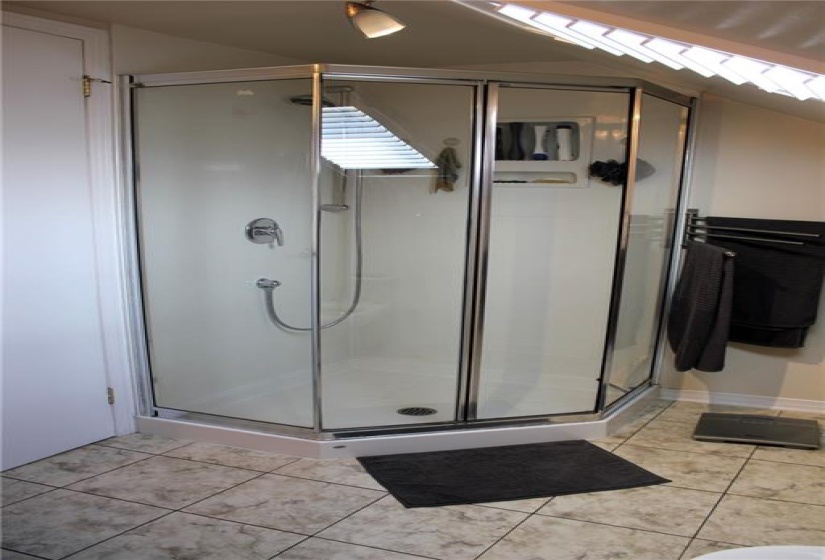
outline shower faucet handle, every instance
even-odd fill
[[[284,241],[282,230],[275,220],[268,218],[258,218],[248,223],[245,229],[245,235],[250,242],[258,244],[265,244],[275,241],[278,246],[283,246]]]
[[[283,246],[284,242],[283,237],[283,232],[279,225],[275,222],[273,228],[273,233],[276,242],[278,246]]]
[[[256,281],[256,287],[265,290],[272,290],[282,285],[280,281],[265,278],[261,278]]]

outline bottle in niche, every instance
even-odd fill
[[[505,154],[509,154],[509,146],[505,145],[506,140],[509,140],[509,130],[507,130],[507,137],[505,137],[505,132],[504,127],[500,126],[496,126],[495,147],[495,160],[505,160]]]
[[[505,159],[520,161],[526,158],[521,145],[521,140],[523,125],[521,122],[513,122],[509,124],[510,134],[511,142],[510,140],[509,150],[506,154]]]
[[[560,125],[556,127],[556,138],[558,153],[558,161],[569,161],[573,160],[573,142],[572,127],[569,125]]]
[[[533,125],[534,142],[534,146],[531,158],[533,160],[542,161],[550,159],[545,148],[545,139],[548,127],[545,125]]]

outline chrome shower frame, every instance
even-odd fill
[[[678,264],[678,241],[670,254],[668,279],[660,284],[659,334],[649,380],[611,404],[605,403],[609,369],[615,344],[624,266],[626,258],[642,97],[646,93],[688,108],[690,113],[679,198],[680,207],[686,203],[687,179],[694,133],[695,99],[642,80],[601,77],[316,64],[295,66],[128,76],[120,80],[123,112],[123,154],[129,159],[134,141],[131,119],[136,109],[131,93],[135,88],[288,79],[312,79],[313,88],[310,166],[312,207],[311,260],[311,351],[313,424],[311,428],[232,419],[162,409],[153,404],[148,367],[148,348],[142,299],[139,254],[135,241],[126,248],[126,258],[132,273],[130,290],[134,371],[139,402],[138,425],[141,431],[280,451],[312,457],[352,456],[358,454],[466,447],[603,436],[657,395],[658,372],[664,347],[661,322],[666,296],[673,289],[673,271]],[[455,421],[331,430],[323,429],[321,394],[324,381],[321,362],[320,269],[321,110],[325,87],[339,80],[471,85],[475,87],[473,162],[471,167],[462,328]],[[573,414],[530,416],[486,420],[477,418],[480,358],[487,273],[492,177],[498,89],[504,86],[620,92],[630,94],[628,143],[627,147],[628,177],[622,203],[613,286],[599,392],[593,410]],[[125,201],[131,215],[135,217],[139,177],[127,170]],[[134,217],[124,233],[125,239],[138,240]],[[674,239],[681,230],[681,211],[677,207]]]

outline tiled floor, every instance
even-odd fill
[[[721,549],[768,545],[825,545],[825,450],[811,451],[692,441],[690,433],[704,407],[696,404],[662,402],[617,434],[596,443],[647,469],[672,480],[669,484],[626,490],[476,505],[404,509],[352,460],[318,461],[138,434],[106,440],[3,473],[3,560],[31,559],[123,560],[409,560],[418,559],[461,560],[684,560]]]

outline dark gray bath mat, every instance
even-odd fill
[[[357,458],[365,469],[397,499],[408,508],[504,501],[631,488],[671,482],[584,440],[567,441],[458,450],[363,457]]]

